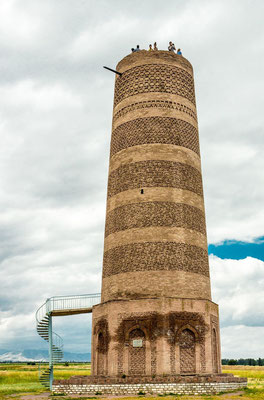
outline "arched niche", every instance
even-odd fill
[[[218,352],[217,339],[217,335],[216,330],[214,327],[212,330],[212,361],[213,373],[218,373]]]
[[[197,333],[192,327],[186,326],[181,329],[177,335],[178,339],[179,348],[180,366],[180,374],[191,374],[196,372],[196,345]]]
[[[128,351],[128,371],[129,375],[141,375],[146,373],[146,334],[142,329],[138,327],[133,327],[135,328],[130,329],[128,333],[129,344]]]
[[[97,374],[100,375],[105,375],[105,367],[106,349],[106,341],[103,332],[99,332],[97,338]]]

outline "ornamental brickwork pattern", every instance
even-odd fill
[[[109,250],[104,253],[104,259],[103,278],[121,273],[140,271],[160,270],[185,271],[200,274],[209,277],[209,268],[207,251],[197,246],[185,244],[186,243],[164,242],[146,242],[142,243],[134,243],[122,246],[119,246]]]
[[[176,94],[186,98],[194,104],[195,104],[194,82],[192,75],[183,69],[172,65],[154,65],[149,64],[135,67],[128,70],[123,73],[121,78],[117,78],[115,88],[114,104],[115,106],[124,99],[131,96],[142,93],[148,93],[155,92]]]
[[[142,330],[138,329],[134,329],[134,330],[130,332],[129,339],[130,339],[129,348],[129,375],[144,375],[146,372],[146,355],[145,340],[145,336]],[[138,347],[133,347],[133,340],[142,340],[142,347],[136,348]]]
[[[108,213],[106,220],[106,229],[105,234],[106,238],[110,234],[128,229],[137,228],[142,228],[154,226],[179,227],[195,230],[204,234],[206,234],[205,220],[204,212],[192,206],[183,203],[167,202],[156,202],[144,202],[125,205],[117,208]]]
[[[180,352],[180,363],[181,373],[195,373],[195,337],[193,332],[188,329],[186,329],[181,332],[179,340]]]
[[[108,186],[108,199],[105,232],[105,247],[103,265],[102,302],[93,308],[93,318],[96,328],[93,333],[93,358],[95,365],[93,372],[96,379],[108,373],[111,379],[127,379],[166,376],[166,380],[173,379],[180,374],[206,374],[221,370],[221,366],[217,364],[217,358],[221,359],[220,351],[218,321],[217,305],[211,302],[211,297],[202,182],[194,84],[191,65],[185,59],[169,52],[150,52],[143,51],[126,56],[116,67],[123,74],[116,77]],[[138,340],[133,347],[133,339]]]
[[[133,146],[147,144],[153,144],[157,143],[164,144],[171,144],[188,148],[196,153],[200,155],[199,147],[198,130],[192,125],[184,120],[167,117],[151,117],[147,118],[139,118],[120,125],[114,130],[112,134],[110,156],[112,156],[122,150]]]
[[[120,192],[131,189],[149,187],[172,187],[191,191],[201,196],[203,195],[202,180],[201,173],[196,169],[186,164],[177,162],[160,160],[155,160],[151,161],[144,161],[128,164],[121,166],[115,170],[109,175],[108,186],[108,197],[111,197]]]
[[[144,101],[133,103],[129,105],[122,108],[119,111],[115,113],[113,119],[113,123],[117,122],[119,118],[123,117],[130,112],[137,110],[156,108],[165,109],[170,109],[179,111],[185,113],[189,116],[195,121],[192,122],[196,123],[197,122],[197,118],[196,114],[192,109],[181,103],[175,102],[168,100],[151,100],[147,101]]]

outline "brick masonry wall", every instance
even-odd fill
[[[125,98],[131,96],[141,93],[152,93],[150,92],[170,93],[177,94],[188,99],[190,101],[195,104],[195,97],[193,76],[183,69],[176,66],[168,65],[147,65],[137,66],[123,72],[122,79],[116,79],[114,105],[116,105]]]
[[[138,271],[151,271],[155,270],[159,271],[163,270],[180,271],[184,271],[202,274],[209,277],[209,268],[207,251],[197,246],[189,245],[184,243],[166,242],[156,242],[154,243],[148,242],[136,243],[116,247],[105,252],[104,255],[104,264],[103,277],[105,277],[122,273]]]
[[[127,281],[127,291],[133,298],[141,292],[145,297],[145,290],[122,275],[140,271],[144,280],[143,273],[149,271],[175,271],[175,279],[170,282],[175,287],[177,277],[185,271],[197,274],[197,285],[199,274],[209,277],[205,218],[203,202],[203,193],[193,73],[191,64],[185,58],[162,51],[151,55],[147,52],[143,51],[126,57],[116,66],[123,76],[116,76],[108,185],[108,199],[105,230],[105,240],[103,270],[102,299],[116,298],[112,289],[116,287],[119,294],[123,292],[123,287],[118,289],[119,281]],[[164,198],[165,189],[183,192],[189,195]],[[168,290],[165,276],[161,273],[159,281],[159,290]],[[192,290],[191,283],[182,276],[181,280],[186,282],[184,297]],[[127,194],[137,190],[142,194],[140,199],[135,195],[127,203]],[[115,286],[103,280],[116,275]],[[207,298],[211,288],[206,288],[203,298]],[[146,192],[148,201],[142,201]],[[203,284],[199,290],[205,289]],[[107,291],[110,284],[111,292]]]
[[[124,57],[116,68],[123,76],[116,76],[108,186],[102,285],[102,303],[93,309],[93,333],[92,372],[94,376],[141,376],[188,373],[198,374],[203,373],[221,372],[220,359],[218,311],[217,306],[210,302],[211,295],[199,144],[193,73],[191,64],[184,58],[168,52],[141,52]],[[142,339],[142,347],[133,347],[133,336]],[[100,339],[103,345],[106,337],[108,345],[105,351],[99,353]],[[215,319],[213,325],[210,319],[211,313]],[[169,381],[174,384],[181,382]],[[164,381],[155,384],[168,383]]]
[[[138,118],[142,111],[144,114],[147,110],[154,113],[163,109],[163,111],[167,112],[171,110],[179,111],[182,115],[188,118],[192,122],[193,126],[197,120],[196,114],[194,110],[186,105],[174,101],[168,100],[162,100],[158,99],[156,100],[149,100],[139,101],[135,103],[132,103],[128,105],[123,107],[113,115],[113,126],[122,124],[122,118],[130,116],[126,114],[132,113],[138,110]]]
[[[143,161],[124,165],[115,170],[109,175],[108,186],[108,197],[111,197],[120,192],[136,188],[140,189],[146,187],[171,187],[183,189],[191,191],[201,196],[203,195],[202,182],[201,173],[191,166],[186,164],[172,161],[159,160],[154,160],[152,161]]]
[[[138,378],[123,379],[121,378],[113,383],[113,380],[106,377],[93,382],[87,377],[74,377],[69,380],[54,380],[52,391],[55,393],[76,394],[91,394],[130,395],[137,395],[141,393],[150,394],[180,394],[195,395],[202,394],[207,395],[215,393],[232,391],[242,389],[247,386],[247,378],[236,378],[232,376],[224,376],[224,374],[213,378],[207,377],[180,377],[174,377],[174,379],[169,379],[166,377],[155,378],[147,377],[143,379]]]
[[[106,225],[105,236],[118,231],[134,228],[140,228],[154,226],[170,226],[181,227],[189,229],[193,229],[206,235],[205,218],[203,211],[199,210],[195,207],[181,203],[165,202],[159,202],[153,201],[151,202],[137,203],[121,206],[108,213],[106,221]]]
[[[188,373],[195,374],[221,372],[221,367],[219,363],[221,359],[219,347],[215,353],[215,345],[219,346],[219,326],[217,305],[209,301],[201,300],[164,298],[158,299],[139,299],[133,300],[121,300],[108,302],[94,307],[93,312],[93,357],[92,361],[93,373],[98,373],[98,365],[105,364],[108,356],[109,364],[105,374],[118,379],[124,374],[128,377],[135,374],[136,369],[144,366],[145,374],[140,370],[140,375],[161,374],[171,375]],[[133,340],[134,334],[143,341],[142,347],[133,347]],[[104,348],[104,362],[98,352],[100,342],[107,344]],[[100,334],[105,338],[102,342]],[[213,340],[212,334],[216,334]]]
[[[193,69],[191,63],[185,58],[181,56],[178,56],[172,52],[164,51],[151,52],[142,50],[140,53],[140,57],[138,57],[138,53],[132,53],[122,59],[117,65],[117,70],[123,73],[125,71],[130,69],[135,66],[140,65],[155,64],[155,65],[167,63],[165,64],[175,66],[175,60],[177,60],[177,65],[191,74],[193,73]]]
[[[172,144],[188,148],[199,155],[199,141],[197,128],[186,121],[174,118],[164,117],[151,117],[147,118],[139,118],[120,125],[113,131],[112,135],[110,156],[112,156],[123,149],[137,145],[156,143]]]
[[[176,270],[150,270],[136,271],[129,271],[125,273],[119,273],[108,276],[104,276],[103,281],[103,292],[104,294],[103,301],[127,299],[160,298],[170,297],[179,298],[183,298],[187,296],[192,299],[211,298],[210,285],[210,278],[200,273],[199,274],[183,270],[174,271]],[[158,284],[162,279],[162,285]]]

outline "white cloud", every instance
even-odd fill
[[[29,108],[33,112],[47,112],[63,108],[64,112],[68,109],[73,109],[82,105],[80,97],[72,92],[66,87],[61,84],[43,85],[28,79],[27,80],[18,82],[13,85],[6,85],[0,88],[0,106],[2,110],[12,108],[14,113],[18,109],[20,112]]]
[[[240,325],[227,327],[221,329],[221,336],[222,358],[233,358],[237,359],[242,358],[263,358],[264,352],[264,344],[263,340],[264,332],[264,327],[251,327]]]
[[[264,334],[264,301],[263,297],[264,285],[264,261],[249,257],[241,260],[221,259],[215,256],[210,256],[210,264],[213,301],[219,304],[221,332],[222,358],[242,358],[253,357],[251,358],[263,357],[264,353],[263,332]]]
[[[100,290],[108,162],[114,82],[113,75],[102,69],[103,65],[113,66],[138,43],[143,49],[156,39],[160,49],[166,49],[168,40],[174,40],[194,66],[197,98],[209,242],[219,242],[226,239],[251,240],[263,234],[263,148],[262,76],[264,57],[262,52],[264,33],[262,19],[264,3],[260,1],[244,1],[242,8],[239,0],[218,2],[206,1],[155,1],[150,8],[148,2],[99,1],[95,3],[78,1],[28,0],[23,1],[3,0],[0,5],[0,138],[0,219],[1,301],[4,332],[1,337],[7,345],[31,346],[36,336],[34,332],[34,312],[46,297],[59,294],[94,292]],[[229,352],[226,340],[234,326],[245,326],[243,332],[262,321],[263,262],[249,258],[239,261],[211,259],[215,300],[219,301],[223,324],[224,350]],[[67,346],[81,348],[82,319],[71,338],[66,335]],[[59,330],[71,325],[71,318],[65,322],[58,323]]]
[[[19,1],[13,0],[4,1],[0,2],[0,37],[1,45],[4,46],[13,48],[22,47],[26,47],[33,42],[37,40],[37,35],[39,31],[40,27],[40,19],[38,19],[36,15],[31,15],[25,11],[24,7],[19,7]]]

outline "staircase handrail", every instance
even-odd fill
[[[59,296],[54,296],[47,299],[45,303],[40,306],[36,313],[36,318],[38,322],[47,315],[49,315],[52,311],[57,310],[63,310],[72,309],[76,310],[84,308],[88,308],[99,303],[101,297],[101,293],[96,293],[92,294],[75,295]]]
[[[93,294],[63,296],[54,296],[48,299],[40,306],[36,312],[37,330],[40,336],[49,343],[49,366],[42,373],[39,369],[39,381],[47,388],[52,389],[53,375],[53,368],[54,364],[63,359],[63,341],[61,337],[52,330],[52,315],[58,315],[59,312],[52,314],[53,311],[66,311],[66,313],[78,312],[91,312],[94,305],[100,303],[101,297],[101,293],[95,293]]]

